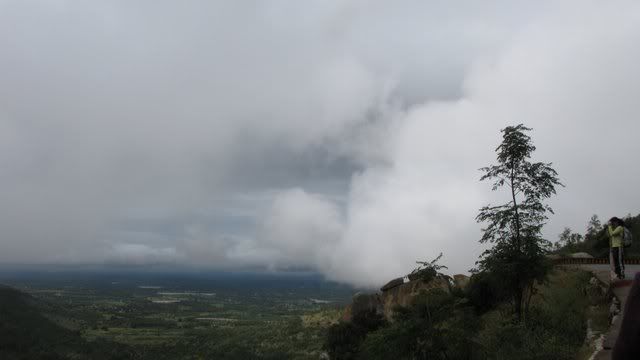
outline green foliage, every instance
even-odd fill
[[[324,289],[314,288],[269,287],[263,288],[217,288],[215,297],[169,288],[163,290],[113,286],[110,280],[103,286],[101,281],[84,282],[72,281],[70,286],[39,277],[26,283],[14,281],[14,285],[28,290],[32,295],[9,288],[0,288],[0,359],[37,359],[57,357],[83,359],[144,359],[165,360],[190,359],[317,359],[322,352],[322,344],[328,327],[342,315],[341,304],[351,295],[352,289],[330,286]],[[154,303],[150,300],[181,297],[181,301],[176,303]],[[329,300],[329,304],[314,303],[309,298]],[[4,281],[12,278],[0,273]],[[199,290],[210,291],[197,288],[197,284],[187,283]],[[172,294],[159,295],[166,291]]]
[[[584,290],[590,277],[590,273],[573,271],[560,271],[551,278],[549,285],[540,288],[540,294],[536,295],[526,323],[519,322],[509,313],[497,310],[486,314],[483,318],[484,327],[477,336],[478,341],[483,347],[486,354],[493,359],[574,359],[578,350],[582,346],[586,333],[586,319],[591,307],[589,298],[584,295]]]
[[[412,280],[420,279],[425,282],[429,282],[439,276],[443,276],[440,270],[448,268],[446,266],[437,264],[440,259],[441,259],[443,255],[441,252],[436,258],[430,261],[415,261],[419,266],[415,269],[409,274],[409,279]]]
[[[548,267],[545,261],[545,255],[550,243],[541,237],[541,230],[547,218],[546,214],[554,211],[543,201],[555,194],[555,186],[562,186],[550,163],[530,162],[530,158],[535,150],[530,137],[525,133],[531,130],[521,124],[516,126],[510,126],[503,129],[503,140],[496,150],[498,163],[481,169],[484,173],[480,181],[493,180],[492,190],[498,190],[506,186],[512,201],[498,205],[488,205],[481,208],[476,220],[481,223],[486,223],[481,240],[482,243],[493,243],[492,247],[484,252],[478,264],[481,271],[487,271],[499,277],[506,288],[510,291],[516,317],[519,321],[528,310],[529,300],[533,292],[535,282],[540,282],[545,279]]]
[[[330,354],[336,359],[412,359],[484,359],[574,359],[582,348],[586,334],[587,318],[594,315],[593,309],[597,307],[596,316],[606,315],[605,294],[587,291],[591,274],[583,271],[567,270],[556,270],[551,273],[548,282],[540,286],[532,299],[531,308],[526,322],[518,321],[505,302],[499,300],[497,294],[490,303],[491,310],[478,314],[475,310],[474,297],[480,297],[479,292],[488,287],[493,289],[499,279],[484,273],[474,275],[465,296],[460,297],[439,288],[422,292],[409,307],[397,307],[392,322],[362,333],[356,325],[344,323],[337,327],[343,337],[353,336],[353,332],[357,332],[358,340]]]
[[[598,233],[604,229],[599,219],[598,215],[594,214],[590,219],[587,226],[587,230],[585,235],[585,239],[587,239],[590,237],[596,236]]]
[[[608,257],[609,253],[609,246],[608,235],[605,228],[601,223],[598,216],[595,213],[590,219],[587,225],[587,230],[584,236],[584,240],[576,246],[575,252],[586,252],[595,257]]]
[[[634,240],[632,246],[625,249],[625,251],[628,257],[640,257],[640,214],[635,216],[628,215],[623,219],[626,227],[630,230],[633,235]]]
[[[36,300],[24,293],[8,287],[0,286],[0,358],[5,359],[64,359],[71,358],[116,359],[131,356],[134,352],[127,347],[103,341],[85,342],[78,332],[61,327],[42,315],[40,311],[36,306]]]
[[[331,326],[328,330],[324,346],[328,353],[332,359],[355,359],[359,350],[360,343],[364,340],[367,332],[362,332],[360,328],[351,322],[341,322]]]
[[[397,307],[394,311],[393,322],[387,323],[372,312],[361,318],[354,318],[352,322],[342,322],[331,327],[328,332],[326,347],[331,359],[470,359],[474,350],[473,335],[479,327],[479,320],[465,299],[458,297],[447,291],[439,288],[420,292],[413,301],[412,305],[407,307]]]
[[[468,284],[464,291],[465,295],[473,307],[477,314],[482,314],[492,309],[508,300],[509,294],[504,287],[501,279],[493,273],[487,271],[483,271],[472,275]]]
[[[571,253],[579,251],[579,245],[583,242],[584,238],[581,234],[573,232],[569,227],[565,227],[563,231],[559,236],[558,241],[554,244],[555,250],[562,250],[563,253]]]
[[[387,324],[382,315],[378,314],[374,311],[369,311],[356,314],[351,322],[340,322],[331,326],[328,330],[324,347],[332,359],[348,360],[357,358],[361,344],[369,332],[375,331]]]
[[[394,322],[390,325],[368,335],[361,348],[360,359],[468,359],[472,351],[470,340],[477,324],[477,320],[470,308],[461,305],[460,299],[441,289],[433,289],[419,295],[412,306],[406,308],[400,307],[396,309],[394,316]]]
[[[577,252],[586,252],[597,258],[608,258],[609,254],[609,239],[605,228],[601,223],[597,215],[593,215],[588,222],[586,231],[584,236],[573,232],[566,234],[566,229],[560,236],[559,246],[556,246],[555,252],[560,255],[564,255]],[[633,216],[627,215],[624,219],[626,227],[630,229],[635,239],[640,238],[640,215]],[[633,245],[629,248],[625,248],[625,254],[627,258],[640,257],[640,242],[634,241]],[[565,241],[568,237],[572,241]]]

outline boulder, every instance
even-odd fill
[[[428,291],[434,289],[441,289],[448,292],[449,290],[449,282],[445,279],[439,277],[429,282],[425,282],[421,280],[414,280],[392,288],[384,292],[380,297],[383,313],[386,319],[391,321],[392,319],[393,311],[396,306],[401,306],[406,307],[411,305],[418,294],[422,291]]]
[[[401,277],[399,278],[397,278],[390,281],[386,284],[380,289],[383,293],[384,292],[391,289],[401,285],[404,283],[404,279]]]
[[[456,287],[463,289],[469,284],[470,279],[468,276],[461,274],[455,274],[457,275],[453,275],[453,281]]]
[[[404,282],[404,278],[397,278],[390,281],[381,288],[382,293],[376,294],[356,293],[352,299],[352,303],[346,307],[341,319],[343,321],[352,321],[355,316],[369,312],[373,312],[384,315],[387,320],[392,321],[394,308],[398,306],[407,307],[412,305],[416,298],[421,292],[435,289],[439,289],[449,292],[451,288],[450,277],[438,276],[431,281],[427,282],[420,278],[408,282]],[[469,281],[468,277],[464,275],[456,275],[455,279],[457,286],[463,287],[467,285]]]
[[[354,295],[352,299],[352,303],[346,308],[341,320],[346,321],[351,321],[354,317],[364,313],[370,312],[374,312],[379,314],[383,314],[383,308],[380,299],[380,295],[376,294],[367,294],[359,292]]]

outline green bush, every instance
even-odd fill
[[[518,323],[511,315],[501,316],[485,323],[485,327],[478,337],[479,342],[483,345],[484,352],[488,358],[499,360],[516,359],[528,360],[541,359],[574,359],[585,335],[580,323],[574,319],[567,319],[567,326],[558,326],[559,321],[540,308],[535,307],[530,310],[528,321]],[[573,341],[577,337],[582,338],[577,342]]]
[[[541,288],[527,317],[524,322],[517,323],[509,311],[502,311],[498,309],[483,315],[484,326],[477,336],[477,340],[482,346],[488,357],[492,359],[521,359],[526,360],[541,359],[573,359],[584,341],[586,333],[586,322],[589,300],[583,293],[584,286],[588,281],[590,274],[583,272],[570,272],[558,271],[551,279],[550,284]]]
[[[327,336],[324,347],[332,359],[348,360],[349,359],[356,359],[359,351],[360,346],[368,333],[376,330],[386,325],[387,323],[383,316],[372,310],[354,315],[352,322],[342,322],[333,325],[328,329]]]
[[[471,340],[476,329],[478,321],[472,310],[464,301],[441,289],[435,289],[419,295],[411,307],[398,307],[395,312],[394,321],[390,326],[382,328],[372,333],[368,334],[360,349],[359,359],[471,359],[474,348]]]
[[[328,342],[331,346],[330,354],[333,359],[412,359],[476,359],[519,360],[574,359],[583,345],[586,334],[586,324],[592,299],[584,294],[591,275],[587,272],[556,269],[551,275],[548,282],[536,288],[526,318],[517,321],[507,295],[501,291],[499,279],[486,272],[476,274],[463,294],[436,289],[424,292],[417,296],[410,307],[396,307],[392,323],[388,324],[359,320],[360,323],[342,323],[332,327]]]
[[[475,274],[471,276],[470,281],[464,292],[470,303],[478,314],[482,314],[494,308],[508,299],[509,295],[505,290],[504,286],[499,277],[490,272],[484,271]]]

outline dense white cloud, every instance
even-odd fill
[[[593,212],[605,217],[637,212],[638,196],[631,190],[640,178],[640,170],[632,162],[640,147],[636,141],[640,74],[635,68],[640,59],[640,5],[628,0],[612,4],[594,1],[526,2],[335,1],[301,2],[119,1],[101,3],[78,1],[0,1],[0,198],[0,262],[65,262],[164,263],[227,268],[314,268],[336,280],[372,286],[411,270],[415,260],[431,259],[441,253],[453,273],[470,269],[481,250],[477,242],[480,226],[473,221],[478,208],[498,197],[478,181],[478,168],[492,162],[501,127],[522,122],[532,127],[539,160],[553,161],[567,187],[552,202],[557,211],[545,233],[552,239],[566,225],[580,230]]]
[[[320,196],[307,193],[300,189],[293,189],[277,195],[260,228],[261,240],[259,245],[269,248],[278,249],[280,253],[278,257],[272,260],[280,262],[279,266],[312,266],[322,269],[326,268],[328,261],[336,255],[336,247],[343,233],[343,226],[339,208],[334,204]]]

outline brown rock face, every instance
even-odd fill
[[[358,293],[353,296],[351,304],[346,308],[341,320],[347,321],[351,321],[353,317],[367,312],[375,312],[379,314],[383,313],[383,310],[380,299],[380,295],[376,294],[370,294]]]
[[[380,296],[377,294],[371,294],[357,293],[353,298],[352,307],[352,311],[354,315],[360,313],[370,311],[380,311]]]
[[[468,276],[461,274],[455,274],[457,275],[453,275],[453,279],[455,286],[461,289],[464,289],[469,283],[470,279]]]
[[[450,281],[442,277],[438,277],[427,283],[421,279],[414,280],[404,283],[403,278],[398,278],[391,281],[381,288],[381,294],[370,294],[358,293],[354,296],[351,304],[347,306],[342,317],[342,321],[351,321],[353,317],[363,313],[373,311],[379,314],[383,314],[387,320],[392,321],[393,309],[398,306],[408,307],[412,305],[415,298],[420,292],[435,289],[441,289],[448,292],[450,291]],[[463,275],[457,275],[456,286],[468,283],[469,278]]]
[[[399,278],[397,278],[390,281],[381,288],[380,290],[383,292],[387,291],[393,288],[401,285],[404,283],[404,279],[401,277]]]
[[[387,320],[392,320],[393,310],[396,306],[401,306],[406,307],[411,305],[418,294],[422,291],[426,291],[439,288],[449,292],[449,284],[445,279],[437,278],[429,282],[425,282],[421,280],[414,280],[392,288],[383,292],[380,296],[384,315]]]
[[[351,321],[352,317],[352,307],[350,303],[345,309],[343,314],[341,318],[342,321],[346,321],[347,322]]]

